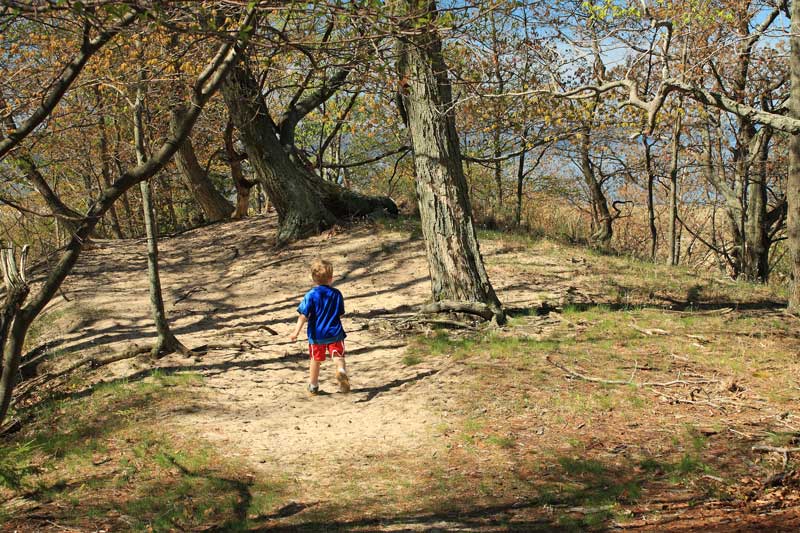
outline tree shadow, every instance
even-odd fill
[[[416,382],[433,375],[437,374],[440,370],[428,370],[407,378],[393,380],[389,382],[379,386],[354,389],[351,390],[352,393],[367,393],[366,397],[353,402],[355,403],[362,403],[370,401],[380,394],[391,390],[406,384]]]

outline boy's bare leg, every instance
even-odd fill
[[[311,358],[310,363],[310,377],[309,375],[310,384],[314,386],[318,386],[319,377],[321,361],[316,360]]]
[[[346,372],[346,366],[344,357],[333,357],[337,367],[336,374],[337,380],[339,384],[341,392],[346,393],[350,392],[350,385],[349,378]]]

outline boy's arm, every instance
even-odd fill
[[[290,337],[291,341],[296,341],[299,334],[307,321],[307,317],[303,314],[299,314],[295,330]]]

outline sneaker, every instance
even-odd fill
[[[350,384],[348,375],[344,372],[337,372],[337,380],[339,384],[340,392],[345,393],[350,393]]]
[[[319,386],[317,385],[313,385],[309,383],[307,388],[308,392],[311,396],[316,396],[319,392]]]

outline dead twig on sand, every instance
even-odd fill
[[[718,383],[720,380],[712,379],[682,380],[678,379],[665,382],[636,382],[631,379],[625,380],[609,380],[592,376],[587,376],[565,366],[555,361],[548,355],[545,359],[547,362],[563,371],[574,378],[590,382],[615,385],[632,385],[639,388],[646,387],[668,387],[680,385],[700,385],[705,384]],[[637,369],[635,367],[633,373],[634,375]]]
[[[659,335],[671,335],[668,331],[658,328],[653,328],[647,329],[638,327],[636,324],[631,324],[631,327],[635,330],[643,334],[648,336]]]
[[[756,445],[751,448],[752,451],[768,453],[778,453],[782,454],[783,462],[783,468],[785,469],[788,463],[789,455],[791,453],[795,453],[800,452],[800,447],[778,447],[767,445]]]

